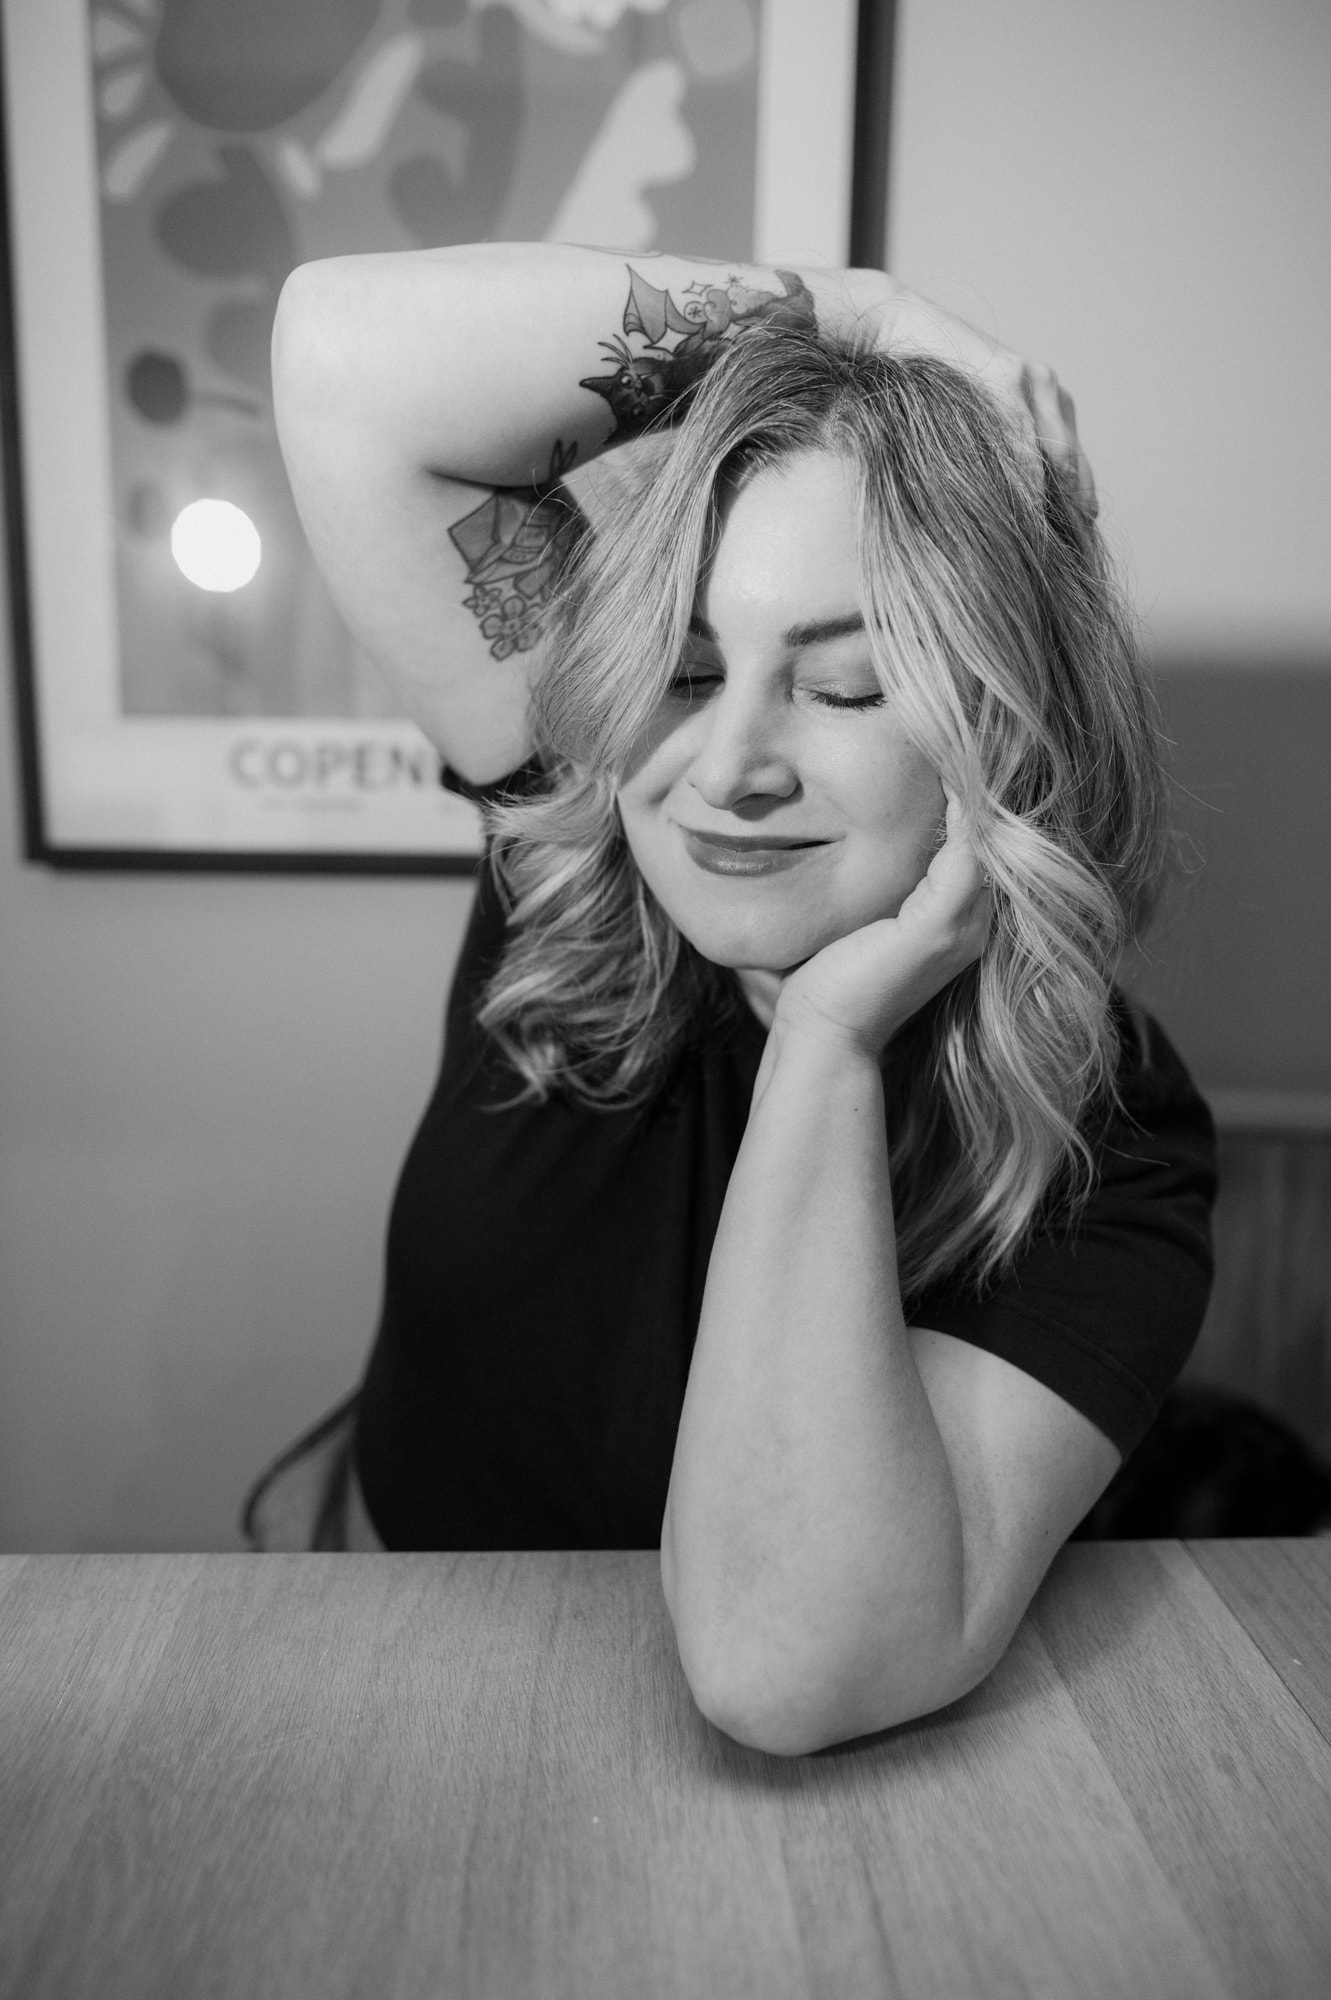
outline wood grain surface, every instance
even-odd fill
[[[1250,2000],[1321,2000],[1330,1988],[1331,1676],[1323,1631],[1331,1595],[1331,1542],[1248,1545],[1076,1544],[1062,1552],[1004,1662],[976,1693],[935,1717],[819,1757],[783,1761],[740,1749],[700,1719],[681,1676],[651,1554],[0,1558],[0,1994],[68,2000],[342,2000],[564,2000],[902,1996],[902,2000]]]
[[[1188,1544],[1191,1554],[1327,1741],[1331,1741],[1331,1543],[1324,1539],[1296,1540],[1201,1541]]]

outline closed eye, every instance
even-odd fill
[[[717,672],[700,668],[679,670],[667,685],[667,694],[678,698],[691,699],[696,695],[706,694],[723,683],[724,676]]]
[[[838,710],[865,710],[882,706],[885,698],[880,690],[854,696],[839,695],[831,691],[811,689],[810,693],[814,701],[823,706]]]
[[[667,694],[679,699],[689,700],[705,696],[724,684],[724,674],[703,668],[679,670],[667,685]],[[884,697],[879,689],[856,695],[842,695],[832,690],[811,688],[806,690],[812,700],[822,707],[838,711],[863,711],[883,706]]]

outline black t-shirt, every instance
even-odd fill
[[[496,1108],[514,1095],[518,1081],[472,1018],[476,998],[503,945],[503,907],[486,863],[448,1004],[443,1069],[400,1176],[389,1224],[383,1316],[359,1399],[355,1456],[368,1511],[389,1549],[658,1547],[673,1451],[715,1229],[744,1130],[766,1033],[746,1006],[704,1046],[686,1049],[647,1104],[622,1111],[597,1111],[566,1099]],[[1215,1139],[1209,1114],[1175,1051],[1148,1019],[1144,1053],[1129,1033],[1120,1078],[1123,1107],[1098,1139],[1099,1181],[1074,1236],[1035,1236],[1010,1275],[982,1300],[946,1284],[906,1303],[911,1323],[959,1336],[1007,1360],[1063,1396],[1126,1453],[1146,1429],[1197,1337],[1209,1289]]]

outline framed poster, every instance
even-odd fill
[[[277,294],[295,264],[325,255],[488,239],[551,240],[832,264],[880,258],[890,19],[878,0],[562,0],[3,0],[7,238],[0,302],[10,574],[28,856],[59,866],[463,871],[475,863],[476,809],[440,787],[438,760],[337,616],[299,527],[273,429],[267,352]]]

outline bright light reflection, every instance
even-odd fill
[[[255,574],[261,561],[261,542],[256,527],[243,510],[229,502],[215,499],[201,499],[186,506],[176,518],[170,536],[173,557],[184,576],[203,590],[229,593],[247,584]]]

